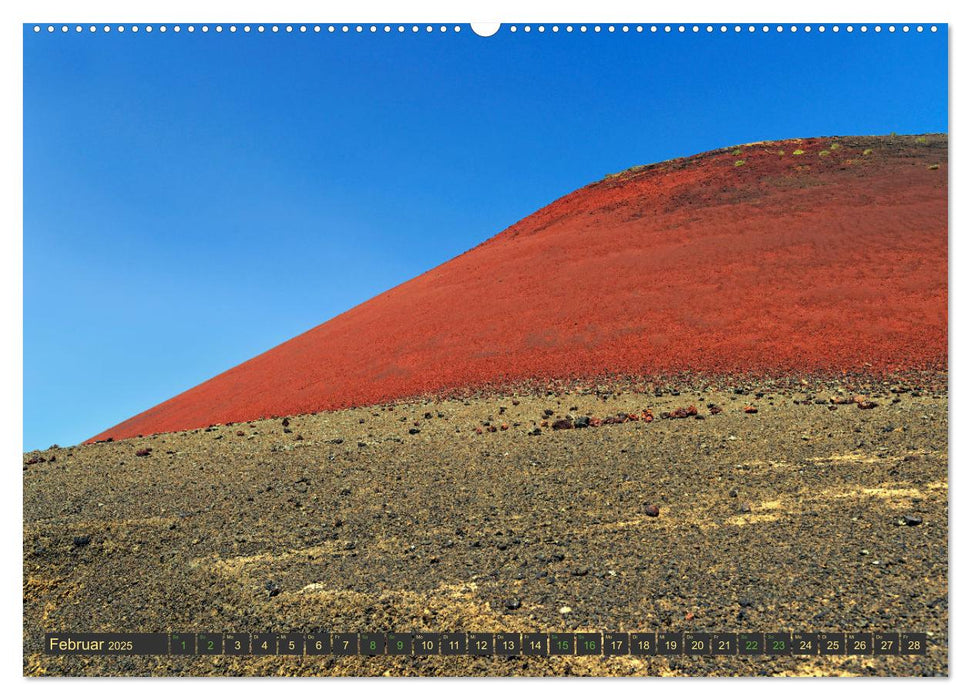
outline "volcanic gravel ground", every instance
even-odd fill
[[[948,673],[947,400],[945,393],[897,388],[855,399],[831,386],[781,393],[714,391],[509,396],[371,407],[267,421],[24,454],[24,673],[31,675],[926,675]],[[43,633],[71,631],[215,632],[314,631],[924,631],[932,638],[927,656],[895,657],[422,657],[58,657],[41,654]],[[582,429],[552,430],[553,421],[622,413],[638,414],[639,420]],[[705,419],[660,417],[693,405]],[[903,525],[904,516],[920,517],[920,525]]]

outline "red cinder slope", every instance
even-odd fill
[[[947,361],[947,139],[946,135],[810,139],[754,144],[625,171],[567,195],[464,254],[93,438],[121,438],[260,418],[328,410],[462,388],[502,385],[528,379],[600,377],[603,373],[650,376],[678,373],[776,375],[859,372],[883,375],[909,370],[945,370]]]

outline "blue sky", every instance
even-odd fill
[[[463,252],[565,193],[623,168],[755,140],[822,135],[947,132],[947,28],[934,33],[775,33],[508,33],[482,39],[465,27],[458,33],[270,33],[36,33],[24,27],[24,449],[73,444],[219,373]]]

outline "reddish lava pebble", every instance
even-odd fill
[[[659,506],[652,504],[648,504],[644,510],[645,514],[650,517],[658,517],[660,513]]]
[[[744,166],[730,148],[623,172],[570,193],[469,251],[92,438],[102,440],[373,404],[460,389],[513,386],[524,381],[627,376],[844,374],[854,372],[878,376],[912,370],[947,369],[947,138],[934,136],[924,139],[843,137],[838,157],[816,157],[833,139],[744,145]]]

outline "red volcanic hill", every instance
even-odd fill
[[[464,388],[508,385],[522,381],[625,375],[648,377],[687,372],[700,375],[887,374],[913,370],[947,370],[947,135],[822,138],[751,144],[620,172],[566,195],[475,248],[93,438],[121,438],[260,418],[330,410]]]

